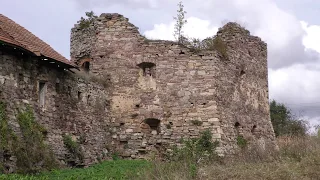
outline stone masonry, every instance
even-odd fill
[[[229,23],[219,29],[217,35],[227,46],[227,59],[222,57],[217,50],[196,52],[191,49],[170,41],[154,40],[148,40],[140,34],[137,27],[130,23],[128,19],[119,14],[102,14],[88,28],[81,28],[77,23],[71,33],[71,60],[80,67],[83,72],[90,73],[99,78],[108,81],[108,87],[104,90],[110,99],[110,105],[108,114],[103,121],[108,123],[110,138],[110,148],[120,152],[123,157],[137,158],[144,157],[151,151],[160,152],[171,145],[180,144],[181,139],[197,137],[201,131],[208,129],[212,132],[214,139],[220,141],[220,146],[217,150],[221,155],[231,153],[238,149],[236,137],[242,136],[251,143],[257,143],[263,148],[274,147],[275,137],[270,119],[268,99],[267,46],[259,37],[252,36],[249,32],[235,23]]]
[[[102,14],[89,27],[81,28],[77,23],[71,31],[71,54],[72,62],[66,60],[43,42],[4,16],[0,14],[0,100],[7,104],[7,113],[10,127],[19,135],[19,125],[16,120],[17,108],[29,105],[33,108],[37,122],[47,129],[46,140],[60,161],[64,162],[68,153],[63,141],[63,134],[70,134],[74,140],[83,140],[80,144],[84,154],[84,165],[95,163],[105,155],[115,152],[126,158],[147,158],[150,153],[161,153],[170,149],[170,145],[181,145],[181,139],[198,137],[200,132],[209,129],[214,139],[220,142],[218,153],[222,155],[232,153],[238,150],[237,137],[242,136],[251,144],[259,144],[263,149],[275,146],[275,137],[270,119],[268,97],[267,45],[260,38],[253,36],[245,29],[234,23],[228,23],[219,30],[216,36],[221,39],[227,48],[227,58],[218,51],[196,51],[171,41],[149,40],[140,34],[137,27],[130,23],[128,19],[119,14]]]
[[[19,132],[19,125],[16,120],[16,108],[21,107],[25,107],[28,103],[33,108],[37,120],[48,132],[46,139],[59,159],[64,160],[67,153],[63,143],[62,137],[63,133],[70,134],[75,141],[81,137],[85,139],[82,147],[85,152],[85,164],[89,164],[97,161],[98,156],[107,151],[108,135],[106,130],[110,121],[108,108],[109,96],[102,85],[87,81],[86,79],[66,71],[57,69],[48,63],[43,61],[39,61],[35,58],[24,55],[18,55],[5,47],[0,50],[0,100],[7,103],[7,112],[10,124],[15,132]],[[45,94],[45,102],[40,104],[41,88]]]

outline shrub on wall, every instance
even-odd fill
[[[183,145],[183,147],[179,149],[180,148],[174,147],[174,148],[173,152],[171,154],[167,154],[168,159],[171,160],[177,161],[182,160],[189,160],[193,162],[194,163],[198,163],[201,161],[211,160],[213,158],[217,157],[217,155],[215,152],[215,150],[218,145],[218,141],[212,141],[212,136],[211,131],[207,130],[203,132],[202,132],[199,138],[193,138],[186,140],[184,140]]]
[[[152,179],[155,177],[164,177],[158,179],[171,179],[167,177],[168,172],[179,172],[186,169],[184,176],[188,179],[194,179],[198,176],[199,169],[202,165],[219,160],[218,156],[215,150],[219,144],[218,141],[213,141],[211,132],[208,130],[201,132],[200,137],[188,139],[183,141],[183,146],[179,149],[177,146],[173,147],[172,151],[164,155],[168,162],[163,162],[155,161],[152,165],[150,170],[148,169],[143,175],[145,179]]]
[[[247,147],[247,140],[243,138],[245,137],[241,136],[237,136],[237,145],[242,149]]]
[[[204,123],[202,121],[196,120],[191,120],[191,123],[196,126],[200,126]]]
[[[44,127],[43,127],[35,121],[33,110],[28,106],[24,111],[19,110],[17,117],[18,122],[20,126],[21,134],[21,138],[17,138],[15,143],[13,152],[17,159],[17,171],[20,173],[36,173],[45,170],[50,170],[55,168],[59,165],[54,157],[54,155],[50,149],[44,142],[44,134],[46,131]]]
[[[78,22],[80,26],[80,29],[85,29],[91,26],[89,25],[92,24],[97,17],[94,13],[93,11],[89,12],[86,12],[86,14],[87,18],[85,18],[81,17],[81,18]]]
[[[83,165],[84,155],[82,151],[79,143],[73,140],[71,136],[69,135],[64,134],[63,137],[63,141],[65,146],[69,153],[66,156],[67,163],[71,166],[74,166],[79,167]]]
[[[183,37],[185,38],[182,44],[187,47],[192,51],[196,53],[197,53],[203,50],[207,50],[211,51],[216,50],[222,58],[224,60],[228,60],[228,52],[227,54],[228,47],[226,43],[218,36],[214,37],[209,37],[203,40],[202,40],[195,38],[191,38]]]
[[[0,103],[0,160],[1,158],[0,167],[0,172],[3,173],[8,173],[10,166],[8,163],[9,159],[8,157],[11,157],[12,155],[11,153],[13,148],[12,146],[16,140],[17,137],[16,136],[13,132],[11,128],[9,127],[8,120],[6,114],[6,110],[5,112],[6,107],[5,103],[1,102]]]

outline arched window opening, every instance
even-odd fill
[[[234,125],[234,126],[236,130],[236,134],[239,135],[240,131],[239,133],[240,127],[240,123],[238,122],[237,121]]]
[[[158,133],[160,130],[160,121],[159,119],[151,118],[147,118],[149,119],[145,119],[144,122],[149,125],[149,126],[152,130],[156,130]]]
[[[155,77],[155,69],[156,65],[154,63],[148,62],[143,62],[137,65],[141,68],[143,76],[148,77]]]
[[[243,70],[240,71],[240,76],[241,76],[245,75],[245,71]]]
[[[82,66],[81,66],[84,71],[88,72],[90,69],[90,62],[87,61],[83,63]]]
[[[240,126],[240,123],[238,122],[236,122],[234,126],[237,130]]]

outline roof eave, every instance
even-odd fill
[[[26,52],[31,55],[38,57],[43,57],[41,58],[47,59],[53,61],[58,64],[65,67],[65,68],[70,69],[72,68],[79,69],[76,65],[72,65],[67,63],[62,62],[58,60],[53,59],[49,57],[47,57],[43,55],[38,51],[33,52],[29,50],[24,48],[25,47],[18,46],[14,44],[3,41],[0,40],[0,43],[2,43],[8,46],[12,46],[10,47],[16,48],[22,51]]]

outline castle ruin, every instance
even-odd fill
[[[64,160],[66,152],[62,137],[64,133],[70,134],[75,140],[82,138],[81,146],[85,155],[84,164],[88,165],[96,162],[103,153],[119,152],[122,157],[131,158],[145,158],[151,152],[160,152],[181,143],[181,139],[196,137],[204,130],[210,130],[214,139],[220,142],[217,152],[222,155],[237,151],[237,137],[241,136],[250,143],[258,143],[264,148],[274,146],[275,138],[269,112],[268,89],[267,46],[259,37],[252,36],[249,32],[235,23],[228,23],[219,30],[216,36],[225,43],[227,56],[219,50],[197,51],[170,41],[156,40],[148,40],[139,33],[138,28],[129,22],[128,18],[116,14],[103,14],[87,27],[83,28],[77,23],[71,31],[71,61],[67,60],[38,38],[5,16],[0,15],[0,99],[8,104],[7,109],[10,125],[14,131],[19,131],[15,116],[15,109],[17,105],[30,104],[34,111],[37,121],[47,129],[46,140],[51,146],[58,159]]]

